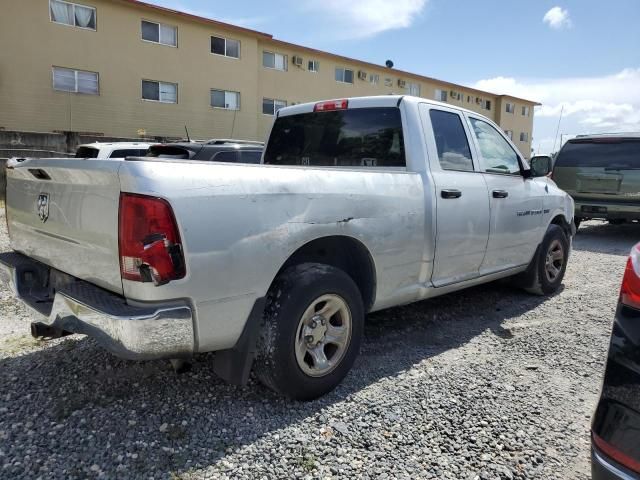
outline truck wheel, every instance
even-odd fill
[[[557,291],[561,284],[564,276],[569,255],[569,242],[563,230],[560,226],[552,224],[549,227],[528,269],[524,274],[524,287],[528,292],[539,295],[548,295]]]
[[[297,400],[312,400],[334,389],[350,370],[359,352],[364,326],[364,308],[360,291],[350,276],[341,270],[324,264],[304,263],[290,268],[278,276],[268,294],[262,328],[257,348],[255,371],[260,381],[277,392]]]

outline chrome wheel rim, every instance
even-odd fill
[[[559,240],[555,240],[550,244],[545,261],[545,272],[549,282],[554,282],[561,273],[564,262],[564,248]]]
[[[345,300],[336,294],[326,294],[317,298],[307,307],[300,320],[297,330],[295,344],[295,352],[298,365],[305,374],[312,377],[321,377],[330,373],[339,365],[345,354],[350,343],[352,328],[352,319],[350,310]]]

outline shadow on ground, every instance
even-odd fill
[[[54,472],[67,478],[84,478],[92,474],[86,467],[103,464],[106,477],[168,476],[211,465],[233,450],[257,441],[266,434],[303,421],[322,422],[322,412],[336,402],[350,401],[350,396],[385,377],[395,376],[417,363],[464,344],[488,329],[506,342],[513,336],[502,325],[504,321],[537,307],[546,299],[529,295],[500,283],[493,283],[434,299],[369,315],[361,354],[352,372],[335,391],[316,401],[305,403],[292,402],[279,397],[253,380],[245,387],[230,386],[215,377],[210,367],[211,355],[198,356],[190,372],[176,376],[168,362],[128,362],[111,356],[86,337],[74,336],[21,356],[14,356],[0,360],[0,405],[5,425],[4,449],[20,449],[26,421],[40,425],[32,428],[42,437],[37,452],[38,458],[64,457],[66,472]]]
[[[640,222],[615,225],[600,221],[589,221],[583,223],[580,227],[577,234],[574,239],[573,248],[579,251],[588,251],[596,253],[602,253],[627,256],[634,244],[640,242]]]

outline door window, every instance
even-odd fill
[[[237,163],[237,153],[234,149],[233,151],[219,151],[212,157],[212,161],[220,162]]]
[[[473,165],[469,146],[462,122],[458,114],[437,110],[430,110],[430,116],[438,154],[439,162],[442,169],[446,170],[473,171]]]
[[[500,133],[492,126],[487,122],[474,118],[470,118],[471,124],[478,143],[479,148],[484,161],[484,171],[488,173],[515,174],[521,174],[520,166],[517,154]]]

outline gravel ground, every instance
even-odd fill
[[[499,282],[436,299],[369,315],[363,350],[351,374],[337,390],[316,402],[298,403],[281,399],[253,381],[245,388],[228,386],[212,375],[209,355],[198,356],[190,373],[175,375],[168,362],[123,362],[101,350],[92,340],[78,335],[44,343],[31,340],[28,327],[34,316],[4,290],[0,294],[0,477],[5,478],[329,478],[333,478],[572,479],[589,477],[589,422],[599,391],[609,335],[626,254],[640,235],[640,225],[614,226],[587,221],[576,238],[563,290],[551,298],[532,297]],[[7,249],[4,217],[0,219],[0,248]]]

